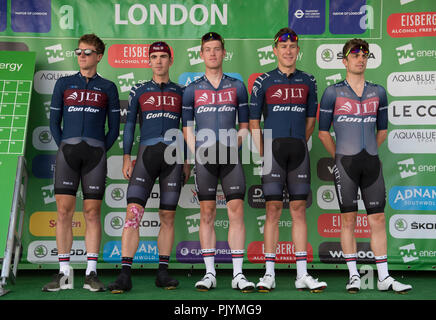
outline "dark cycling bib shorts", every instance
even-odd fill
[[[265,165],[268,156],[265,156],[263,170],[268,169],[262,176],[262,185],[264,196],[266,201],[283,201],[283,190],[286,184],[291,201],[296,200],[306,200],[310,191],[310,166],[309,155],[306,143],[300,139],[292,138],[275,138],[272,143],[272,162],[271,166]]]
[[[237,148],[227,147],[217,143],[207,148],[209,150],[200,149],[198,153],[203,154],[207,157],[209,152],[215,152],[216,158],[209,162],[203,161],[196,157],[195,168],[195,182],[198,195],[199,201],[210,200],[216,200],[216,196],[218,181],[220,179],[222,188],[227,202],[236,199],[244,200],[245,190],[246,192],[245,177]]]
[[[341,213],[352,212],[358,211],[358,188],[360,187],[367,214],[384,212],[386,191],[382,171],[382,165],[378,155],[369,155],[366,150],[362,150],[359,154],[350,156],[344,155],[336,155],[335,160],[334,176],[335,180],[335,186],[338,197]]]
[[[130,179],[127,191],[127,203],[137,203],[145,207],[148,199],[151,193],[156,179],[159,178],[160,192],[160,209],[174,211],[176,210],[180,194],[182,179],[182,164],[167,164],[164,158],[165,150],[168,146],[161,142],[151,146],[141,145],[139,148],[138,154],[132,175]]]
[[[55,178],[54,189],[56,194],[76,195],[81,180],[83,195],[84,199],[93,199],[102,200],[104,195],[106,176],[107,172],[106,153],[103,147],[99,147],[91,146],[83,140],[77,144],[67,144],[62,142],[57,153],[56,159]]]

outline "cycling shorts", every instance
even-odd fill
[[[107,170],[106,153],[103,147],[89,145],[86,141],[82,141],[76,144],[69,144],[61,142],[56,158],[56,162],[54,186],[55,194],[65,194],[75,196],[81,180],[83,195],[84,199],[93,199],[102,200],[104,195]]]
[[[135,165],[129,183],[127,191],[127,203],[137,203],[145,207],[148,199],[152,191],[156,179],[159,178],[160,194],[160,209],[174,211],[176,210],[180,194],[182,182],[182,164],[168,164],[165,160],[165,151],[168,145],[161,142],[150,146],[140,145]]]
[[[378,155],[371,155],[364,149],[356,155],[345,155],[337,154],[335,158],[335,166],[334,170],[335,186],[340,208],[342,213],[358,211],[358,188],[360,187],[363,201],[368,215],[369,214],[384,212],[386,201],[386,193],[382,170],[382,165]]]
[[[288,137],[273,139],[271,146],[271,152],[264,149],[264,162],[262,168],[262,185],[265,201],[283,201],[283,192],[285,184],[291,201],[298,200],[306,200],[310,192],[310,165],[309,154],[305,140]]]
[[[211,146],[205,147],[198,147],[196,151],[195,168],[195,183],[199,201],[212,200],[216,200],[216,196],[218,181],[220,179],[222,188],[227,202],[236,199],[244,200],[246,188],[245,181],[245,176],[238,152],[238,148],[225,146],[217,142]]]

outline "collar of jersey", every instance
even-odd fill
[[[81,78],[84,79],[88,78],[84,76],[83,76],[80,71],[76,74]],[[94,79],[98,77],[98,73],[97,73],[92,77],[89,79]]]
[[[294,69],[296,70],[288,76],[284,73],[277,67],[276,69],[279,75],[280,74],[282,76],[288,78],[286,79],[290,79],[294,77],[299,71],[298,69]]]

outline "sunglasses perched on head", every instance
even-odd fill
[[[349,49],[347,52],[345,56],[346,57],[351,53],[356,54],[362,51],[363,55],[367,57],[369,55],[369,51],[368,48],[364,48],[364,47],[360,45],[361,46],[355,46]]]
[[[202,37],[201,41],[204,42],[212,40],[217,40],[224,44],[224,41],[222,37],[218,34],[214,32],[211,32],[206,34]]]
[[[291,40],[291,42],[296,42],[298,40],[298,36],[296,34],[292,33],[286,33],[282,35],[277,37],[276,38],[274,41],[275,43],[280,42],[286,42],[287,40]]]
[[[87,56],[91,55],[93,52],[97,53],[97,51],[96,50],[88,49],[84,49],[76,48],[74,51],[77,56],[80,56],[82,52]]]

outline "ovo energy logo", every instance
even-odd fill
[[[257,49],[258,56],[259,60],[259,64],[262,66],[276,62],[275,56],[273,52],[273,48],[272,45],[271,45]]]
[[[398,60],[399,64],[402,65],[416,60],[414,50],[413,52],[413,47],[411,43],[404,45],[397,48],[396,48]]]

